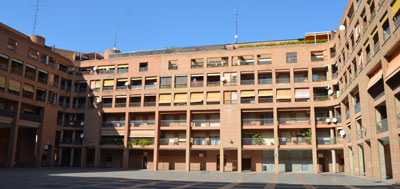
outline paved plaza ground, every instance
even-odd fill
[[[247,172],[242,173],[198,172],[156,171],[139,170],[141,171],[129,170],[101,169],[80,169],[58,168],[51,169],[19,168],[13,169],[0,169],[0,189],[9,188],[308,188],[400,188],[400,186],[391,185],[390,181],[383,182],[361,177],[357,177],[340,174],[325,174],[287,173],[279,174]]]

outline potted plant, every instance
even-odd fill
[[[252,136],[252,137],[256,144],[259,145],[263,145],[264,143],[262,136],[261,137],[260,133],[257,133]]]
[[[307,144],[311,144],[311,129],[307,129],[299,134],[301,134],[301,135],[304,139],[306,143]]]

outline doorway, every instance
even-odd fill
[[[146,156],[144,156],[142,162],[142,169],[147,169],[148,167],[148,157]]]
[[[249,157],[243,157],[242,160],[242,170],[251,170],[251,158]]]
[[[321,172],[326,172],[326,169],[325,158],[318,158],[319,170]]]

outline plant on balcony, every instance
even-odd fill
[[[153,140],[144,139],[140,139],[142,140],[139,140],[138,145],[140,145],[141,147],[145,147],[144,146],[152,144]]]
[[[174,142],[174,145],[179,145],[179,142]]]
[[[118,145],[122,145],[123,143],[123,139],[121,138],[114,138],[114,144]]]
[[[307,129],[305,130],[300,133],[301,135],[305,140],[307,144],[311,144],[311,129]]]
[[[264,143],[262,136],[262,135],[259,134],[261,133],[257,133],[252,136],[252,137],[256,144],[259,145],[263,145]]]

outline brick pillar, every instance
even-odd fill
[[[336,153],[335,149],[333,149],[331,150],[332,162],[332,172],[335,173],[337,172],[336,167]]]
[[[220,149],[220,161],[219,159],[220,163],[220,172],[224,172],[225,167],[224,164],[224,150],[222,146]]]
[[[316,138],[317,136],[316,132],[315,115],[315,111],[314,106],[311,106],[310,109],[311,132],[312,150],[312,155],[313,169],[313,173],[315,173],[315,174],[319,172],[318,160],[317,153],[317,142]]]
[[[17,106],[15,120],[14,129],[11,129],[10,134],[9,154],[9,158],[10,168],[14,168],[16,151],[18,135],[19,123],[19,117],[21,110],[21,103],[17,103]]]
[[[129,129],[129,112],[126,112],[125,114],[125,118],[124,141],[123,158],[123,169],[127,169],[129,164],[129,149],[128,145],[129,135],[130,134]]]
[[[275,156],[275,154],[279,154],[279,138],[278,129],[279,125],[278,120],[278,114],[277,109],[275,106],[273,110],[274,128],[274,159],[275,169],[275,173],[279,173],[279,155],[277,156]]]
[[[238,148],[237,153],[238,151],[237,160],[238,162],[237,167],[238,165],[237,170],[240,174],[242,171],[242,151],[241,144]]]
[[[186,120],[187,126],[186,133],[186,137],[185,160],[186,166],[185,164],[185,169],[186,171],[190,171],[190,146],[191,128],[191,114],[190,110],[187,110],[186,113]]]
[[[160,123],[159,116],[159,111],[156,111],[155,114],[155,130],[154,143],[153,160],[153,170],[158,170],[158,165],[159,153],[158,148],[159,150],[159,121]],[[156,97],[156,102],[158,102],[158,97]]]

